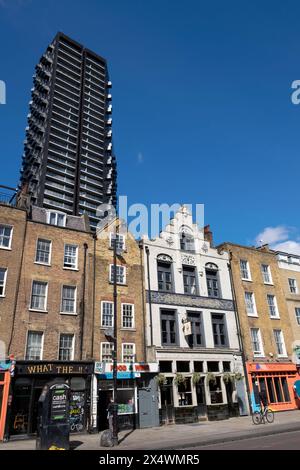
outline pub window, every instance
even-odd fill
[[[219,363],[216,361],[208,361],[207,364],[207,368],[208,372],[219,372]]]
[[[172,361],[159,361],[159,370],[161,373],[164,372],[168,372],[172,373]]]
[[[59,360],[66,361],[72,361],[74,358],[74,335],[72,334],[61,334],[60,336],[59,349]]]
[[[189,361],[176,361],[176,371],[179,372],[189,372],[190,370],[190,365]]]
[[[196,272],[195,267],[187,266],[183,266],[183,277],[184,289],[184,293],[188,294],[197,295],[198,293],[197,285],[196,280]]]
[[[213,331],[214,343],[215,347],[224,347],[228,346],[228,342],[226,329],[225,322],[225,315],[223,314],[212,314],[212,327]]]
[[[224,361],[223,364],[223,371],[226,372],[231,372],[231,362],[227,361]]]
[[[27,341],[26,354],[25,360],[42,360],[43,337],[43,332],[33,331],[28,331]]]
[[[206,271],[207,289],[208,293],[208,297],[215,298],[219,298],[220,296],[220,292],[218,275],[218,271],[219,270],[215,269],[206,268],[205,271]]]
[[[178,398],[178,402],[179,406],[185,406],[192,405],[192,396],[191,381],[191,377],[185,377],[185,382],[183,383],[179,383],[178,386],[178,393],[179,397]]]
[[[204,335],[202,319],[202,315],[201,312],[188,312],[187,314],[188,320],[191,324],[191,328],[192,334],[187,336],[188,340],[188,343],[191,348],[194,347],[205,346]]]
[[[201,361],[194,361],[194,372],[203,372],[203,362]]]
[[[216,381],[210,381],[209,384],[209,389],[211,401],[212,404],[216,404],[223,403],[223,396],[221,386],[221,378],[217,376],[216,379]]]
[[[162,310],[161,313],[161,326],[162,344],[165,345],[175,345],[177,340],[176,336],[176,326],[175,313],[174,311]]]
[[[159,261],[157,262],[158,278],[158,290],[162,291],[169,292],[173,291],[172,278],[172,267],[171,263],[163,262]]]

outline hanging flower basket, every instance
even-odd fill
[[[215,383],[217,382],[216,375],[214,373],[208,372],[207,375],[207,382],[210,383]]]
[[[198,372],[194,372],[192,377],[192,381],[194,385],[198,384],[199,383],[201,378],[201,374]]]
[[[176,373],[176,375],[174,381],[177,386],[180,385],[185,385],[186,381],[186,377],[181,373]]]
[[[223,380],[225,384],[228,384],[234,381],[235,375],[234,375],[229,372],[225,372],[223,375]]]
[[[238,381],[242,380],[244,376],[243,377],[242,373],[238,372],[234,374],[234,378],[237,382]]]

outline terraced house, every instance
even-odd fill
[[[228,254],[220,252],[213,247],[211,234],[208,227],[204,230],[193,224],[192,217],[184,206],[179,211],[157,238],[153,240],[145,239],[145,281],[147,292],[147,322],[146,326],[148,354],[154,355],[159,364],[160,400],[160,422],[169,423],[195,422],[204,419],[220,419],[239,414],[247,414],[247,402],[240,344],[238,330],[232,297],[228,265]]]
[[[292,346],[293,342],[293,330],[286,301],[286,295],[283,288],[282,275],[278,266],[277,255],[266,245],[258,248],[241,246],[233,243],[225,243],[218,248],[227,252],[230,258],[234,290],[242,335],[242,339],[245,353],[251,399],[253,410],[259,406],[258,392],[264,389],[273,410],[288,410],[297,408],[297,402],[294,391],[294,385],[299,376],[293,358]]]

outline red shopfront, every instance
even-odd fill
[[[10,359],[6,360],[7,361],[0,362],[0,442],[4,439],[5,428],[6,424],[7,413],[9,401],[9,396],[11,377],[13,374],[15,361]]]
[[[249,379],[250,393],[253,410],[256,410],[259,406],[259,391],[265,390],[270,408],[275,411],[281,411],[297,409],[298,407],[298,401],[295,393],[294,384],[300,377],[296,365],[292,363],[252,363],[250,362],[246,364]]]

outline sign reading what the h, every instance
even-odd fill
[[[0,80],[0,105],[2,104],[6,104],[6,85],[4,81]]]

